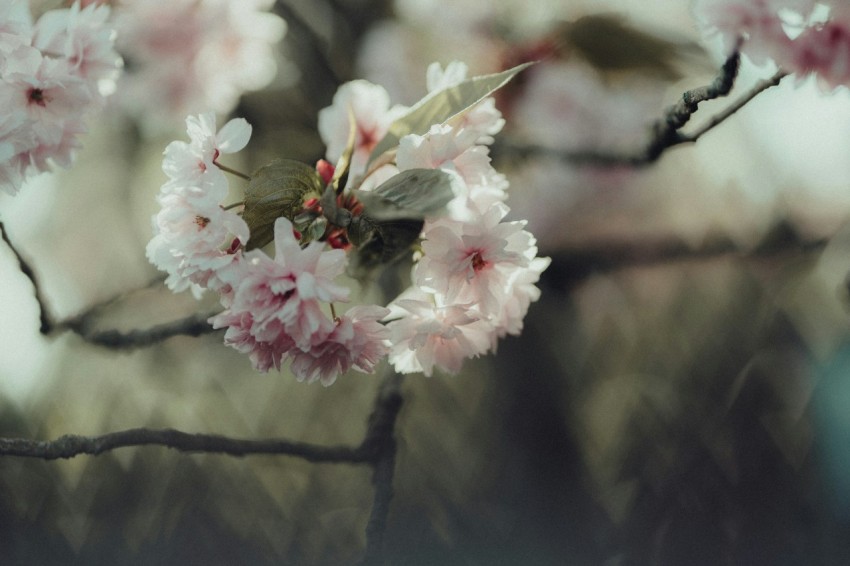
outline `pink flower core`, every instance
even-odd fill
[[[480,251],[477,251],[472,254],[471,259],[472,267],[476,273],[486,268],[490,264],[481,255]]]

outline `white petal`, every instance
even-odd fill
[[[231,120],[224,125],[216,136],[216,146],[221,153],[231,153],[238,152],[246,146],[252,134],[252,126],[243,118],[237,118]]]

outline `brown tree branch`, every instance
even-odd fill
[[[195,337],[219,331],[211,326],[207,321],[217,313],[194,314],[184,318],[153,326],[149,328],[121,331],[113,329],[103,330],[96,330],[92,328],[90,311],[86,311],[83,315],[57,323],[50,328],[48,334],[68,330],[80,336],[85,342],[110,349],[125,350],[148,347],[176,336],[188,336]]]
[[[5,226],[0,221],[0,234],[2,234],[2,239],[15,256],[21,271],[30,281],[33,287],[36,300],[39,306],[40,332],[43,334],[49,334],[53,326],[46,308],[46,303],[43,296],[34,271],[30,265],[9,239]]]
[[[697,111],[700,103],[726,96],[730,93],[735,81],[740,64],[740,55],[736,52],[728,58],[711,84],[686,91],[678,102],[667,110],[662,118],[654,124],[650,138],[643,149],[633,153],[612,153],[594,150],[567,151],[531,144],[518,144],[502,141],[494,144],[494,153],[521,157],[546,156],[560,159],[579,165],[611,166],[624,165],[638,167],[650,165],[657,161],[666,150],[682,144],[695,142],[703,135],[730,117],[762,92],[778,84],[788,74],[783,71],[777,72],[773,77],[763,80],[737,99],[727,108],[714,116],[690,134],[681,131]]]
[[[235,456],[260,455],[287,455],[302,458],[312,462],[367,463],[370,455],[366,450],[341,446],[329,447],[278,439],[260,440],[238,439],[209,434],[192,434],[170,429],[156,429],[137,428],[93,437],[74,435],[66,435],[52,441],[39,441],[17,438],[0,438],[0,456],[13,456],[35,458],[48,460],[73,458],[79,455],[97,455],[123,447],[156,445],[174,449],[182,452],[223,454]]]
[[[381,389],[375,408],[370,418],[370,426],[363,447],[370,449],[374,455],[372,462],[374,493],[372,508],[366,529],[366,546],[361,565],[382,564],[384,540],[391,501],[394,495],[393,483],[397,446],[395,438],[395,425],[403,400],[400,392],[402,376],[393,373],[388,376]]]
[[[313,463],[333,463],[366,464],[373,468],[374,499],[366,530],[367,541],[362,564],[378,564],[382,562],[383,544],[393,492],[393,481],[396,452],[395,427],[403,401],[401,390],[402,377],[392,372],[385,380],[376,399],[364,439],[358,447],[326,446],[280,439],[238,439],[212,434],[192,434],[172,429],[154,429],[138,428],[95,436],[65,435],[53,441],[42,441],[17,438],[0,438],[0,456],[35,458],[47,460],[67,459],[82,455],[99,455],[119,448],[135,446],[159,446],[189,453],[221,454],[240,457],[251,455],[282,455],[300,458]]]

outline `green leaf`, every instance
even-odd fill
[[[410,134],[424,135],[435,124],[441,124],[473,107],[510,81],[515,75],[534,63],[525,63],[499,73],[475,77],[466,80],[455,86],[431,93],[417,103],[402,117],[392,123],[386,135],[375,147],[369,157],[369,165],[383,153],[396,147],[401,137]]]
[[[364,206],[366,214],[374,220],[419,219],[429,216],[435,216],[444,211],[446,205],[455,196],[451,184],[451,174],[438,169],[411,169],[395,175],[372,191],[351,191]]]
[[[315,169],[307,164],[288,159],[277,159],[257,170],[250,178],[245,195],[245,205],[242,216],[250,228],[251,236],[247,248],[252,249],[264,246],[274,239],[274,224],[277,218],[284,217],[293,220],[302,210],[305,196],[310,193],[322,194],[323,182]]]

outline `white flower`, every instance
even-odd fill
[[[232,153],[245,147],[250,139],[251,127],[244,119],[233,119],[216,132],[214,113],[207,113],[185,119],[190,142],[174,141],[167,146],[163,162],[163,170],[170,179],[162,186],[157,198],[162,210],[153,219],[154,237],[147,246],[147,258],[159,268],[168,273],[167,284],[175,292],[191,287],[196,296],[203,287],[222,292],[230,288],[230,282],[225,280],[234,263],[242,259],[241,249],[249,240],[249,228],[242,218],[233,211],[221,209],[221,205],[228,192],[228,182],[223,172],[214,164],[220,153]]]
[[[350,127],[349,112],[353,113],[356,129],[354,151],[350,168],[350,178],[354,178],[363,174],[369,156],[376,145],[386,134],[391,124],[407,110],[401,106],[390,107],[389,95],[384,88],[364,80],[355,80],[342,85],[335,94],[331,106],[321,110],[318,119],[319,134],[326,145],[326,159],[335,165],[344,152],[349,136]]]
[[[162,208],[154,218],[154,236],[147,246],[147,257],[156,266],[170,275],[165,282],[174,291],[182,291],[194,285],[215,290],[225,286],[226,282],[221,279],[222,271],[241,258],[241,253],[235,253],[248,242],[249,232],[247,224],[235,213],[221,209],[217,204],[208,203],[202,205],[179,194],[166,194],[159,197]]]
[[[465,358],[476,357],[487,352],[492,342],[493,328],[487,321],[481,319],[466,305],[436,306],[434,296],[413,287],[389,305],[391,311],[387,318],[391,346],[388,360],[400,374],[420,372],[431,377],[434,367],[450,373],[457,373],[461,368]]]
[[[524,222],[500,222],[506,213],[506,206],[494,206],[476,222],[459,222],[449,219],[436,221],[427,226],[423,232],[422,247],[424,254],[414,269],[414,280],[421,286],[439,294],[444,304],[467,303],[476,305],[484,316],[495,316],[509,297],[509,281],[515,271],[528,266],[529,260],[526,254],[532,247],[533,239],[528,232],[523,231]]]
[[[235,118],[226,123],[220,130],[216,131],[215,113],[210,112],[199,115],[186,117],[186,124],[190,142],[176,141],[169,143],[164,153],[163,170],[170,179],[164,188],[165,192],[186,192],[193,188],[202,190],[218,203],[227,195],[227,183],[222,172],[216,165],[216,160],[223,154],[234,153],[244,148],[250,139],[252,128],[243,118]]]

